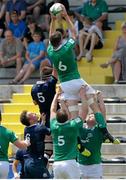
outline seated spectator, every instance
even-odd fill
[[[103,23],[103,30],[109,29],[108,28],[108,23],[107,25],[108,16],[108,7],[107,3],[103,0],[91,0],[85,3],[84,4],[81,12],[81,16],[79,13],[76,13],[76,14],[81,22],[82,21],[83,21],[85,17],[88,17],[92,19],[94,23],[97,21],[99,21]]]
[[[7,25],[8,29],[10,29],[13,33],[13,35],[17,38],[18,38],[22,39],[26,33],[27,29],[26,23],[22,20],[21,21],[18,17],[18,15],[17,11],[12,11],[10,15],[11,19],[11,20]]]
[[[114,82],[117,84],[121,77],[122,80],[126,80],[126,23],[125,21],[122,25],[122,35],[118,37],[114,48],[113,54],[111,58],[108,62],[105,63],[100,65],[102,68],[106,68],[110,65],[111,65],[113,73],[114,78]]]
[[[80,31],[79,37],[79,41],[80,53],[77,58],[77,60],[79,60],[84,56],[86,56],[88,62],[92,61],[93,59],[93,50],[95,49],[99,49],[103,47],[103,42],[102,27],[102,23],[99,21],[98,23],[97,21],[95,25],[94,26],[90,18],[85,18],[84,24],[84,28]]]
[[[68,14],[72,22],[73,23],[76,30],[77,37],[79,34],[79,24],[77,23],[79,23],[77,19],[76,18],[74,11],[68,11]],[[71,37],[71,32],[68,26],[68,36]]]
[[[68,11],[68,14],[72,22],[73,23],[76,30],[76,34],[78,38],[79,32],[79,22],[76,18],[74,11]],[[79,53],[79,49],[78,42],[75,47],[75,53],[77,57]],[[72,35],[72,33],[69,27],[67,27],[67,34],[70,39],[72,37],[71,33]]]
[[[29,16],[27,20],[28,29],[26,33],[25,34],[24,38],[23,39],[23,43],[26,49],[28,45],[29,42],[30,44],[33,40],[33,36],[32,36],[35,31],[41,32],[41,41],[43,41],[45,37],[43,33],[41,28],[37,25],[36,21],[31,17]]]
[[[12,31],[10,30],[6,30],[5,33],[5,38],[2,42],[0,48],[0,66],[3,67],[8,67],[15,66],[16,63],[16,73],[18,74],[22,66],[22,58],[23,46],[22,42],[18,39],[16,39],[13,35]]]
[[[25,1],[23,0],[9,0],[7,1],[6,10],[6,18],[5,16],[7,25],[10,21],[10,13],[15,10],[17,11],[19,15],[19,19],[22,20],[24,20],[26,16],[26,6],[27,8]]]
[[[4,24],[5,20],[5,14],[6,4],[6,0],[0,0],[0,37],[1,37],[5,36],[3,34],[5,33],[3,33],[5,29],[5,22]]]
[[[34,41],[29,44],[27,48],[26,55],[26,60],[23,67],[22,68],[19,73],[14,79],[14,80],[11,81],[10,84],[20,84],[24,83],[25,80],[29,78],[32,73],[36,70],[39,69],[40,65],[42,61],[46,60],[46,49],[44,44],[41,40],[41,33],[39,32],[34,32],[33,35],[33,39]]]
[[[40,14],[45,14],[46,10],[46,0],[25,0],[25,1],[27,5],[27,12],[28,14],[32,14],[34,19],[35,19],[37,22],[40,17]]]

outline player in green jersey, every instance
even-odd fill
[[[80,138],[81,136],[79,147],[81,149],[86,148],[91,152],[91,156],[88,157],[84,156],[80,153],[78,154],[78,158],[79,166],[81,174],[81,178],[90,178],[95,179],[95,178],[99,179],[102,178],[102,174],[101,153],[101,148],[102,144],[106,138],[108,138],[115,144],[119,144],[119,140],[112,137],[108,131],[107,132],[107,127],[106,123],[100,114],[101,113],[97,113],[95,114],[90,114],[86,120],[86,124],[80,132]],[[100,92],[99,91],[96,95],[99,102],[100,109],[104,116],[106,115],[105,110],[104,104],[102,96]],[[86,96],[83,95],[83,91],[81,94],[81,98],[82,98],[86,100]]]
[[[76,179],[80,178],[80,175],[78,166],[76,162],[77,152],[77,139],[79,135],[80,128],[82,128],[83,122],[81,118],[79,117],[76,118],[71,120],[68,119],[68,115],[64,109],[62,109],[62,108],[57,111],[57,106],[58,98],[59,94],[57,92],[52,103],[51,108],[51,116],[50,125],[53,142],[54,158],[53,170],[54,172],[54,178],[59,179],[69,179],[73,178]],[[90,153],[85,155],[90,155]]]
[[[72,117],[70,118],[76,118],[78,115],[79,108],[78,107],[78,100],[80,100],[79,95],[79,91],[82,85],[86,86],[86,93],[88,100],[88,104],[93,110],[93,112],[99,112],[99,110],[97,104],[96,104],[94,99],[93,94],[95,94],[95,90],[82,79],[81,78],[79,73],[75,56],[74,49],[76,42],[76,31],[73,24],[70,19],[68,15],[64,6],[62,4],[62,11],[61,15],[65,18],[68,25],[72,33],[72,38],[68,39],[65,42],[64,40],[61,33],[56,31],[55,28],[55,22],[57,18],[53,15],[51,14],[50,34],[50,43],[47,50],[48,55],[52,61],[55,69],[58,73],[58,75],[63,93],[62,98],[68,100],[68,108],[70,112]]]
[[[19,148],[25,148],[29,146],[30,144],[27,140],[23,141],[18,140],[18,138],[15,134],[15,133],[1,125],[2,118],[1,111],[0,113],[0,179],[7,179],[8,174],[9,170],[8,154],[9,143],[11,142],[12,143]]]

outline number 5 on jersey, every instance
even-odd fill
[[[63,146],[65,143],[64,136],[58,136],[58,144],[59,146]]]
[[[41,103],[45,102],[45,98],[42,94],[42,92],[38,92],[40,93],[37,93],[38,98],[40,103]]]

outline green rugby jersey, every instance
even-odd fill
[[[49,44],[47,51],[48,55],[52,61],[54,66],[58,73],[58,75],[60,82],[64,82],[75,79],[79,79],[80,77],[80,75],[78,71],[77,63],[75,58],[75,54],[73,49],[75,46],[75,40],[71,39],[69,39],[65,41],[60,47],[55,50],[51,44]]]
[[[81,133],[81,142],[83,146],[91,152],[91,156],[87,157],[82,155],[83,154],[78,153],[78,155],[77,162],[78,160],[79,164],[86,165],[98,164],[101,163],[101,148],[103,140],[103,134],[98,126],[96,125],[95,127],[91,128],[84,128],[82,129],[80,135]]]
[[[10,130],[9,130],[6,128],[2,126],[0,126],[0,161],[8,161],[8,151],[9,143],[11,142],[12,143],[16,141],[18,139],[14,133],[15,132],[13,132]]]
[[[90,128],[88,128],[82,127],[84,128],[80,130],[80,135],[81,141],[83,146],[88,149],[91,153],[91,156],[87,157],[84,156],[79,153],[78,154],[78,158],[77,158],[79,163],[84,165],[88,165],[97,164],[101,163],[101,149],[102,143],[104,140],[104,135],[102,130],[101,129],[106,127],[106,123],[103,116],[100,112],[96,112],[98,113],[95,113],[95,118],[97,123],[94,127]]]
[[[78,116],[78,118],[71,120],[68,121],[64,123],[58,123],[56,119],[55,118],[50,121],[51,134],[52,134],[53,143],[54,161],[60,161],[67,160],[76,159],[77,155],[77,138],[79,135],[80,128],[82,128],[83,123],[81,119]]]

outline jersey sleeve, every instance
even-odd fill
[[[108,13],[108,6],[106,2],[104,1],[103,0],[101,8],[102,14]]]
[[[47,128],[47,127],[42,125],[42,133],[45,135],[50,135],[51,134],[50,129],[51,128]]]
[[[77,126],[80,130],[83,126],[83,120],[79,117],[78,116],[75,120]]]
[[[103,113],[98,112],[96,114],[95,112],[95,117],[97,124],[99,128],[105,128],[106,127],[106,123],[104,118],[102,114]]]
[[[22,159],[23,155],[22,154],[22,150],[18,149],[20,150],[17,150],[16,154],[15,159],[20,161]]]
[[[53,76],[51,76],[48,82],[49,85],[51,89],[54,88],[55,88],[57,81],[57,79]]]
[[[9,139],[11,143],[14,143],[18,138],[14,132],[12,131],[10,131],[9,134]]]
[[[66,45],[67,49],[73,49],[75,46],[75,40],[71,38],[67,41]]]
[[[31,90],[31,95],[33,100],[36,101],[36,95],[35,90],[35,86],[33,86]]]

